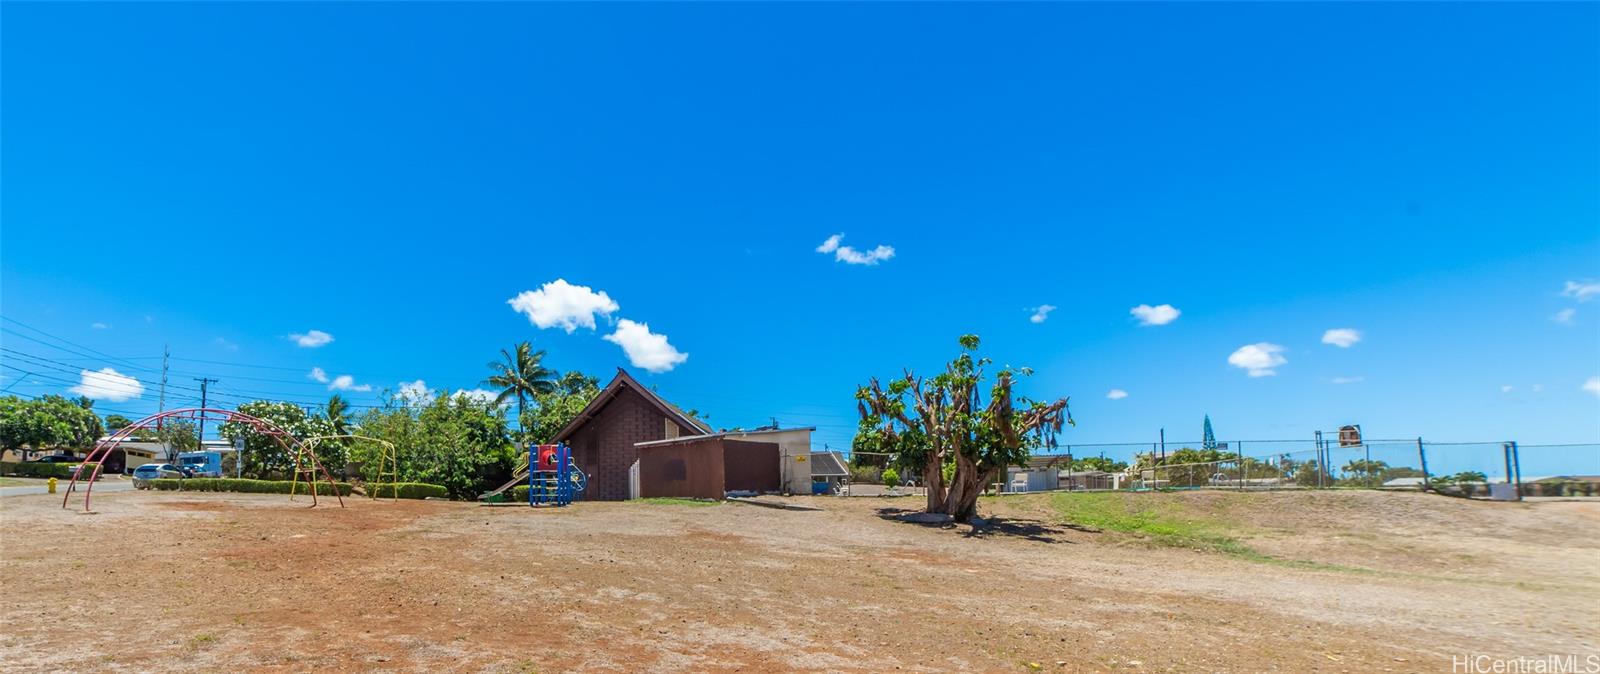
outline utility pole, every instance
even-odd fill
[[[170,344],[165,344],[164,348],[160,389],[160,393],[158,399],[158,413],[164,412],[165,391],[168,380],[168,363],[170,356]]]
[[[202,377],[193,379],[201,384],[201,405],[202,411],[198,417],[197,448],[199,444],[203,443],[203,439],[205,430],[205,412],[203,411],[207,406],[207,392],[209,383],[216,383],[220,380],[215,379]]]

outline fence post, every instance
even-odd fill
[[[1241,464],[1240,469],[1241,478],[1240,481],[1240,490],[1244,490],[1248,480],[1248,461],[1244,455],[1242,442],[1237,443],[1236,454],[1239,458]]]
[[[1365,462],[1363,471],[1366,478],[1364,481],[1368,488],[1376,487],[1375,479],[1371,471],[1373,467],[1370,457],[1370,445],[1363,441],[1364,457]]]
[[[1502,447],[1505,475],[1508,486],[1513,484],[1513,471],[1511,457],[1511,447],[1510,442],[1503,442]]]
[[[1514,469],[1517,500],[1520,501],[1523,499],[1523,489],[1522,480],[1520,472],[1520,456],[1518,443],[1512,440],[1509,444],[1511,460],[1511,468]]]
[[[1326,466],[1324,465],[1322,435],[1320,430],[1315,431],[1314,443],[1316,447],[1316,459],[1314,463],[1317,474],[1317,486],[1319,489],[1323,488],[1323,473],[1326,472]]]
[[[1425,490],[1431,489],[1430,476],[1427,464],[1423,439],[1419,436],[1417,439],[1417,447],[1419,454],[1419,458],[1424,481],[1423,485]]]

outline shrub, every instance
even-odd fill
[[[850,466],[850,479],[852,483],[865,484],[880,484],[882,481],[882,468],[875,466]]]
[[[11,474],[24,477],[71,479],[77,464],[36,462],[28,462],[14,463],[8,462],[0,466],[0,473]],[[84,469],[83,479],[89,479],[93,466]],[[106,475],[102,471],[102,476]]]
[[[366,485],[367,494],[375,498],[393,498],[398,491],[398,498],[411,499],[440,498],[449,498],[448,490],[445,486],[424,483],[405,482],[401,483],[370,483]]]
[[[892,489],[898,486],[900,482],[900,476],[895,468],[891,467],[883,470],[881,475],[883,484]]]
[[[152,489],[168,491],[190,491],[289,494],[293,484],[295,493],[310,494],[310,489],[303,481],[297,485],[291,481],[278,481],[226,478],[191,478],[187,479],[164,478],[145,481]],[[349,496],[352,492],[352,484],[341,482],[336,484],[340,496]],[[322,494],[328,493],[328,484],[324,481],[317,484],[317,493]]]

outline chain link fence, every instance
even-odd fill
[[[1409,440],[1375,440],[1341,445],[1332,435],[1305,441],[1280,440],[1206,443],[1071,445],[1067,457],[1035,457],[1035,463],[1067,467],[1060,471],[1060,488],[1072,490],[1188,490],[1363,489],[1428,490],[1455,496],[1512,500],[1528,497],[1600,497],[1600,444],[1522,445],[1513,441],[1444,443]]]

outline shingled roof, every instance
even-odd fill
[[[551,442],[561,442],[566,440],[581,427],[583,423],[595,415],[625,387],[633,390],[668,418],[687,428],[695,430],[702,434],[709,434],[715,432],[712,428],[701,421],[687,414],[676,406],[663,399],[653,391],[639,382],[620,367],[616,375],[598,395],[553,438]]]
[[[842,457],[836,452],[810,452],[811,476],[816,477],[848,477],[849,472]]]

